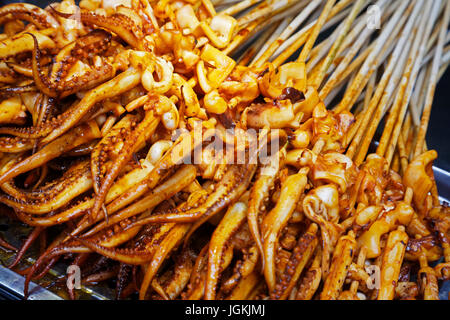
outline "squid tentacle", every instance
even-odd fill
[[[80,12],[79,18],[82,23],[91,24],[104,28],[113,32],[134,48],[139,50],[143,50],[143,45],[141,39],[136,34],[142,33],[133,21],[133,20],[128,17],[124,14],[116,13],[111,16],[107,17],[99,15],[94,13],[86,12]],[[52,7],[51,7],[56,14],[64,18],[74,19],[73,14],[63,13],[58,11]]]
[[[0,195],[0,202],[14,208],[15,210],[31,214],[45,214],[60,208],[77,196],[89,190],[92,186],[92,180],[90,175],[89,164],[86,160],[72,167],[57,181],[52,182],[42,188],[29,192],[24,192],[12,186],[8,187],[5,183],[2,188],[5,191],[10,193],[6,195]]]
[[[271,298],[276,299],[286,299],[290,294],[301,274],[306,264],[313,254],[318,243],[317,235],[316,235],[318,228],[316,224],[312,224],[305,234],[301,236],[291,256],[283,274],[278,281],[274,291],[271,294]]]
[[[126,138],[112,169],[107,172],[104,179],[98,189],[95,199],[93,207],[91,210],[91,218],[93,222],[95,220],[104,203],[105,198],[116,177],[117,177],[120,171],[123,167],[131,158],[133,154],[137,149],[142,141],[145,141],[148,137],[152,135],[159,123],[159,117],[155,117],[154,112],[149,110],[142,121],[137,126]],[[105,219],[107,214],[105,210]]]
[[[282,185],[280,197],[274,209],[271,210],[264,219],[262,225],[262,230],[264,242],[264,274],[270,291],[274,290],[276,285],[275,266],[275,249],[278,236],[282,229],[287,223],[293,212],[302,193],[306,186],[307,180],[306,173],[307,175],[308,170],[303,169],[298,173],[288,177]]]
[[[6,5],[0,8],[0,25],[10,20],[19,18],[31,23],[35,25],[40,29],[49,28],[58,28],[59,24],[55,18],[45,10],[38,7],[34,5],[25,3],[15,3]]]
[[[263,203],[269,196],[270,188],[273,188],[276,176],[280,168],[280,163],[285,156],[285,152],[280,150],[274,157],[277,157],[276,161],[270,161],[268,165],[261,168],[258,178],[253,185],[249,199],[249,206],[247,216],[250,231],[256,243],[262,257],[264,252],[264,251],[259,229],[259,213],[262,209]],[[263,261],[262,269],[264,269],[264,263]]]
[[[77,146],[90,141],[101,136],[97,123],[89,122],[73,129],[63,136],[53,141],[44,147],[39,151],[20,162],[5,172],[0,177],[0,185],[12,179],[25,172],[38,167],[52,159],[56,158],[65,152],[72,149]]]
[[[169,198],[189,185],[195,179],[197,171],[194,165],[186,165],[181,168],[164,183],[153,190],[150,194],[109,218],[108,224],[105,220],[84,234],[84,236],[92,235],[111,224],[117,223],[125,219],[129,218],[153,208],[163,201]]]
[[[231,166],[225,174],[223,179],[216,186],[215,190],[199,208],[195,208],[188,210],[182,210],[178,209],[168,213],[152,215],[152,216],[136,221],[134,225],[140,225],[152,223],[166,223],[170,222],[185,223],[195,222],[203,216],[206,215],[209,217],[218,212],[232,202],[239,198],[245,190],[248,184],[235,184],[236,179],[240,181],[244,180],[244,176],[247,176],[245,180],[251,180],[247,177],[252,175],[249,170],[241,170],[239,166]]]
[[[48,143],[62,135],[75,125],[94,107],[97,102],[118,95],[135,87],[140,83],[140,72],[131,67],[112,79],[87,92],[83,99],[63,113],[51,119],[36,127],[20,128],[6,127],[0,128],[0,134],[8,134],[24,138],[43,138],[41,143]]]
[[[20,261],[23,257],[28,249],[31,245],[41,233],[44,229],[45,228],[40,227],[36,227],[30,234],[20,249],[15,258],[15,260],[7,267],[10,269],[14,268]]]

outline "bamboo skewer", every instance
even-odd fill
[[[269,42],[270,44],[264,51],[261,55],[257,56],[253,62],[250,65],[260,66],[272,56],[281,43],[285,41],[308,17],[319,5],[323,1],[319,0],[314,0],[307,5],[302,11],[285,29],[277,38]]]
[[[221,14],[230,15],[234,15],[252,6],[261,2],[261,0],[246,0],[238,2],[236,4],[231,6],[224,10],[219,13]]]
[[[380,143],[377,149],[377,155],[384,156],[387,149],[388,155],[386,158],[387,162],[390,164],[397,141],[398,136],[410,99],[412,91],[423,56],[424,55],[426,39],[425,27],[427,20],[427,16],[423,14],[420,24],[416,29],[417,33],[412,48],[401,82],[390,116],[386,123]],[[423,46],[419,46],[422,42]]]
[[[354,125],[347,134],[345,144],[344,142],[344,147],[347,148],[349,143],[352,141],[354,137],[361,125],[362,120],[364,119],[365,115],[368,110],[370,103],[374,93],[376,77],[376,73],[374,73],[369,81],[369,83],[368,87],[366,91],[365,97],[363,105],[363,110],[356,117],[356,121]]]
[[[426,57],[423,60],[421,66],[422,67],[426,64],[431,61],[435,53],[436,49],[437,48],[432,48],[434,49],[430,50]],[[447,45],[443,50],[443,56],[441,60],[445,60],[448,59],[443,57],[445,57],[449,54],[450,50],[450,45]],[[450,33],[446,36],[445,43],[449,42],[450,40]]]
[[[327,0],[326,4],[320,16],[309,35],[308,39],[299,56],[296,61],[305,63],[314,44],[319,34],[321,29],[325,23],[336,1],[337,0]]]
[[[275,1],[265,6],[260,6],[259,9],[249,13],[237,20],[238,26],[244,26],[256,20],[269,16],[294,4],[300,0],[281,0],[279,1]]]
[[[409,61],[416,61],[415,65],[415,69],[411,76],[411,81],[409,85],[407,90],[407,94],[405,95],[399,117],[395,126],[392,139],[389,145],[388,153],[385,157],[389,163],[390,163],[394,155],[395,149],[400,132],[403,120],[409,100],[411,96],[412,87],[414,84],[414,79],[416,78],[421,59],[423,56],[423,51],[418,59],[415,59],[413,54]],[[379,147],[377,151],[378,155],[383,155],[386,144],[386,137],[389,137],[389,130],[390,129],[386,128],[383,134],[384,137],[382,139]],[[374,122],[376,125],[378,122],[378,116]],[[409,69],[405,71],[405,74],[409,74]],[[387,123],[385,127],[389,127],[389,123]],[[401,94],[397,96],[401,98]],[[416,43],[417,48],[418,43]]]
[[[287,29],[292,22],[292,19],[284,19],[273,32],[271,36],[267,39],[264,44],[258,51],[249,65],[250,67],[253,66],[259,67],[263,64],[254,63],[257,62],[265,53],[269,45],[281,37],[283,32]]]
[[[404,124],[403,125],[402,132],[399,136],[397,146],[399,152],[401,164],[403,172],[405,171],[409,160],[411,160],[411,154],[412,150],[413,140],[417,133],[416,126],[413,119],[412,113],[408,113]],[[441,68],[439,76],[439,80],[448,66],[448,65],[441,66]],[[413,103],[414,99],[409,102]],[[413,92],[416,93],[417,91]],[[415,84],[418,85],[418,83]]]
[[[273,61],[274,66],[278,66],[280,65],[297,51],[307,40],[309,33],[314,26],[318,19],[316,19],[300,30],[298,31],[285,41],[281,44],[272,56],[272,57],[276,57]],[[336,4],[333,8],[329,16],[328,17],[328,21],[323,28],[324,31],[341,20],[345,17],[347,13],[344,9],[349,2],[351,1],[347,0],[343,0]]]
[[[313,70],[317,70],[324,62],[326,57],[331,49],[339,34],[343,26],[339,24],[332,33],[329,37],[320,43],[313,47],[310,53],[310,56],[308,60],[306,65],[306,69],[308,74],[312,73]]]
[[[440,67],[440,61],[442,54],[444,43],[450,16],[450,2],[447,1],[443,18],[443,22],[441,26],[437,48],[434,56],[429,83],[426,96],[425,105],[422,115],[417,141],[414,153],[414,157],[415,157],[421,154],[423,149],[426,134],[430,117],[432,104],[437,81]]]
[[[374,31],[374,30],[368,28],[364,28],[364,23],[360,28],[357,27],[353,30],[354,34],[350,33],[349,39],[353,39],[355,36],[360,35],[353,44],[349,43],[344,43],[343,47],[350,46],[349,50],[342,55],[339,52],[337,57],[342,59],[339,63],[331,76],[320,91],[319,95],[322,100],[326,98],[336,85],[343,81],[348,77],[350,73],[361,65],[375,46],[375,41],[358,56],[354,59],[359,50],[360,51],[364,44]],[[388,39],[387,43],[392,43],[399,28],[397,27],[394,31],[392,36]],[[387,18],[391,12],[389,12],[383,17]],[[382,1],[380,8],[382,8],[384,3]],[[402,26],[402,23],[398,24]]]
[[[406,113],[410,100],[414,84],[415,84],[415,80],[419,71],[420,66],[424,53],[423,46],[419,51],[418,55],[416,58],[414,66],[405,96],[403,99],[402,105],[398,119],[392,134],[391,143],[389,146],[385,157],[389,164],[391,160],[397,143],[398,136],[399,137],[404,117]]]
[[[356,21],[354,26],[352,26],[352,29],[345,38],[343,43],[337,52],[336,56],[342,59],[345,57],[345,52],[351,49],[355,44],[356,39],[362,36],[362,32],[365,30],[370,32],[369,35],[373,33],[375,29],[367,28],[367,23],[365,15],[361,15]],[[399,4],[395,2],[391,4],[387,5],[387,2],[384,0],[379,0],[375,5],[382,10],[384,10],[379,23],[384,23],[392,14],[395,9]],[[368,39],[367,35],[364,39]]]
[[[228,46],[223,50],[222,51],[224,54],[229,55],[237,48],[246,40],[250,37],[251,34],[262,28],[261,23],[262,25],[262,20],[258,20],[253,22],[244,28],[240,30]]]
[[[358,15],[364,4],[365,0],[358,0],[354,5],[349,16],[344,22],[343,28],[339,34],[337,39],[334,43],[325,60],[321,67],[317,77],[314,80],[312,84],[315,88],[318,88],[322,82],[325,75],[331,64],[335,58],[337,53],[357,15]]]
[[[329,95],[330,91],[334,89],[338,84],[342,82],[359,67],[360,67],[369,54],[373,49],[374,43],[368,47],[355,59],[348,66],[348,64],[353,58],[356,54],[359,49],[355,49],[350,52],[342,61],[322,89],[319,94],[320,98],[323,100]],[[364,39],[360,39],[363,41],[357,44],[363,46]],[[351,84],[351,82],[348,83]]]
[[[374,48],[365,61],[349,90],[349,94],[345,95],[340,104],[335,111],[340,112],[344,110],[349,110],[361,92],[363,88],[367,83],[370,77],[375,70],[380,58],[380,55],[386,42],[395,26],[400,20],[404,11],[407,10],[408,2],[404,1],[400,6],[389,22],[384,28],[381,34],[377,40]],[[409,9],[412,9],[411,5],[415,3],[411,3]]]
[[[228,55],[232,54],[237,49],[246,45],[245,42],[253,39],[253,36],[268,26],[274,24],[280,23],[280,19],[284,23],[288,22],[291,18],[291,16],[295,14],[305,6],[306,0],[301,1],[297,0],[292,3],[297,3],[291,6],[293,7],[286,6],[282,7],[278,10],[269,13],[245,25],[239,25],[231,42],[222,52]],[[249,14],[256,14],[266,7],[263,3],[258,6],[250,10]],[[255,51],[256,56],[261,53]],[[278,31],[281,32],[282,28]]]
[[[275,67],[277,67],[284,63],[287,59],[291,56],[307,41],[309,34],[310,29],[304,33],[300,35],[300,37],[278,56],[272,62]]]
[[[274,24],[274,25],[268,27],[266,31],[261,34],[258,38],[242,55],[242,56],[237,59],[240,66],[241,65],[248,65],[248,63],[261,48],[271,35],[274,31],[275,33],[277,28],[281,25]]]
[[[376,119],[381,116],[383,107],[387,103],[389,98],[393,91],[394,91],[398,76],[397,74],[401,72],[401,64],[397,62],[401,59],[401,52],[407,39],[405,33],[412,28],[412,20],[409,21],[409,26],[405,27],[404,33],[400,38],[395,49],[390,58],[387,66],[372,98],[356,135],[346,153],[348,157],[353,158],[357,151],[358,146],[367,152],[370,143],[369,139],[374,133],[378,122],[366,131],[368,131],[365,137],[365,141],[360,146],[360,143],[363,138],[370,120],[375,110],[376,112]]]

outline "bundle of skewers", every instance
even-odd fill
[[[215,0],[80,0],[64,0],[44,8],[21,3],[0,7],[0,135],[0,182],[2,210],[33,229],[20,249],[1,239],[0,247],[18,251],[8,267],[25,276],[25,296],[30,282],[42,278],[61,260],[80,268],[83,285],[115,280],[116,298],[165,299],[379,299],[438,299],[442,282],[450,279],[450,211],[440,200],[432,168],[438,152],[427,149],[426,137],[436,85],[450,63],[449,36],[450,1],[324,0]],[[40,255],[30,267],[18,268],[33,243],[40,246]],[[68,296],[75,300],[78,291],[69,286]]]

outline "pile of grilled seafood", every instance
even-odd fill
[[[66,0],[42,8],[21,2],[0,7],[0,147],[0,180],[2,213],[12,209],[14,218],[33,228],[22,247],[17,249],[1,239],[3,250],[18,250],[10,269],[26,276],[25,295],[30,281],[41,278],[61,259],[80,268],[83,284],[115,280],[117,298],[168,299],[438,299],[441,282],[450,279],[450,208],[440,203],[432,168],[438,152],[427,149],[425,140],[436,84],[450,62],[447,31],[450,14],[450,1],[288,0],[281,1],[143,0],[81,0],[77,6],[73,0]],[[34,264],[24,270],[16,268],[36,241],[42,252]],[[72,299],[77,298],[77,289],[67,288]],[[381,132],[378,145],[373,143],[377,129]]]

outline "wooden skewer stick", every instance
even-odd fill
[[[237,22],[239,26],[244,26],[250,23],[255,20],[261,19],[274,14],[274,13],[286,9],[300,0],[278,0],[280,1],[275,1],[265,6],[260,6],[260,8],[240,18]]]
[[[292,6],[292,8],[284,7],[277,11],[271,12],[268,16],[264,16],[253,21],[245,25],[239,26],[235,32],[235,36],[232,41],[223,51],[225,54],[230,55],[233,51],[242,46],[244,42],[251,38],[259,31],[263,29],[267,26],[276,23],[285,18],[289,20],[289,16],[294,14],[296,11],[302,7],[298,5],[303,5],[303,3],[298,1],[297,0],[298,4]],[[261,9],[258,7],[249,13],[253,13]]]
[[[318,20],[314,20],[302,29],[298,31],[285,41],[281,44],[272,56],[272,57],[276,57],[273,61],[274,66],[278,66],[280,65],[297,51],[307,40],[310,32]],[[323,28],[323,30],[326,30],[333,25],[344,18],[347,14],[344,9],[351,0],[342,0],[335,6],[333,8],[328,18],[328,22]]]
[[[425,100],[426,94],[426,83],[425,79],[429,79],[431,72],[431,66],[427,63],[422,62],[421,69],[413,94],[410,105],[410,110],[413,117],[413,121],[414,125],[418,127],[420,124],[420,116],[421,110]],[[449,52],[442,57],[441,62],[441,66],[438,77],[440,80],[447,68],[450,58]],[[432,51],[435,52],[435,50]]]
[[[360,37],[361,37],[364,30],[375,32],[373,28],[367,28],[367,19],[366,15],[360,15],[355,21],[351,28],[350,32],[346,35],[344,40],[342,44],[339,48],[336,54],[336,57],[339,57],[338,61],[343,59],[346,55],[346,51],[348,51],[355,45],[355,41]],[[393,11],[397,7],[399,3],[395,2],[387,6],[387,1],[383,0],[379,0],[374,4],[384,11],[380,22],[382,24],[391,16]],[[331,47],[336,40],[337,36],[334,40],[329,36],[325,42],[330,42],[329,46]],[[312,57],[318,49],[319,45],[310,52]],[[339,63],[334,62],[331,64],[333,70]],[[338,29],[342,29],[344,26],[341,24]],[[313,64],[313,62],[309,60],[308,64]],[[364,39],[369,39],[369,37],[364,37]],[[386,10],[382,8],[387,7]],[[324,57],[322,56],[320,59]]]
[[[366,0],[358,0],[354,5],[349,16],[345,21],[342,29],[336,41],[335,41],[324,62],[322,65],[317,77],[314,80],[312,85],[316,88],[318,88],[322,82],[325,75],[330,66],[334,59],[350,28],[357,16],[361,10],[365,1]]]
[[[382,77],[372,98],[356,135],[346,153],[348,157],[352,158],[355,156],[358,146],[360,149],[359,154],[366,154],[373,135],[379,122],[373,120],[373,118],[377,119],[381,117],[384,108],[396,87],[401,70],[402,64],[398,61],[402,61],[402,57],[401,53],[407,39],[406,35],[412,26],[412,20],[410,20],[409,25],[404,28],[404,33],[400,38],[389,60]],[[367,127],[370,124],[365,137],[364,136]],[[400,23],[400,27],[402,27],[404,23]],[[364,137],[364,142],[360,144],[363,138]],[[375,116],[371,115],[375,112]],[[406,18],[401,21],[404,22]]]
[[[237,48],[247,39],[249,38],[252,33],[260,29],[263,21],[262,20],[258,20],[254,21],[239,31],[228,46],[224,49],[222,51],[224,54],[229,55]]]
[[[353,59],[364,43],[371,32],[371,30],[367,29],[363,32],[363,36],[356,41],[354,45],[347,53],[336,69],[330,77],[326,83],[320,91],[319,96],[322,100],[325,100],[333,89],[340,83],[343,81],[361,65],[373,49],[375,43],[373,43],[362,52],[357,58],[353,60]]]
[[[381,34],[377,39],[374,49],[368,56],[352,84],[350,89],[341,101],[340,105],[336,108],[336,112],[352,109],[351,108],[359,95],[367,83],[370,77],[377,67],[381,57],[380,53],[381,53],[392,31],[402,18],[402,13],[411,11],[413,3],[411,3],[407,11],[408,2],[404,1],[392,17],[388,24],[384,28]]]
[[[433,61],[428,89],[427,90],[425,106],[423,111],[416,145],[414,153],[414,158],[422,153],[431,112],[432,104],[436,87],[440,65],[441,58],[446,34],[450,16],[450,2],[447,1],[444,14],[443,22],[441,26],[437,47]]]
[[[299,36],[290,46],[274,59],[272,63],[275,67],[279,67],[282,64],[300,48],[307,40],[309,36],[310,30],[303,32],[303,34],[299,34]]]
[[[270,45],[272,43],[281,37],[282,33],[286,31],[289,27],[290,23],[292,23],[292,19],[289,18],[285,19],[280,23],[279,23],[277,28],[273,31],[271,35],[264,43],[264,44],[258,51],[249,65],[251,68],[251,66],[255,66],[259,67],[263,64],[256,64],[255,62],[259,60],[261,56],[263,56]]]
[[[409,136],[410,136],[411,131],[413,134],[414,129],[412,127],[412,118],[411,113],[408,112],[406,118],[406,119],[402,127],[402,131],[398,138],[397,147],[397,148],[402,175],[405,172],[408,164],[408,155],[406,147],[405,141],[407,141]]]
[[[433,48],[427,55],[423,60],[422,63],[421,67],[431,61],[435,53],[436,49],[437,48]],[[447,45],[443,50],[443,58],[442,56],[441,60],[446,60],[448,55],[450,51],[450,45]],[[450,41],[450,33],[448,33],[446,38],[445,41],[446,43]]]
[[[327,0],[327,2],[317,22],[309,35],[308,40],[302,50],[297,60],[298,62],[302,62],[305,63],[314,44],[319,34],[321,29],[325,23],[336,1],[337,0]]]
[[[250,38],[253,34],[259,30],[263,29],[266,25],[271,23],[273,21],[270,19],[266,19],[263,17],[253,21],[246,25],[236,27],[235,36],[231,42],[226,48],[222,50],[223,53],[229,55],[236,49],[246,40]],[[250,11],[249,14],[259,11],[264,4],[260,4],[260,5]]]
[[[425,26],[427,22],[427,16],[423,15],[422,19],[418,28],[416,37],[405,70],[392,110],[392,117],[389,117],[386,123],[380,143],[377,149],[377,154],[382,156],[386,154],[386,159],[389,165],[393,156],[401,128],[409,103],[419,70],[425,51],[427,35],[425,32]]]
[[[259,67],[271,57],[276,50],[281,44],[283,42],[300,26],[319,5],[323,0],[314,0],[309,3],[301,12],[284,30],[280,35],[280,36],[275,39],[268,43],[270,43],[263,53],[259,56],[257,56],[250,66],[254,65],[255,66]]]
[[[404,140],[404,136],[400,135],[398,140],[398,144],[397,147],[399,152],[401,168],[402,169],[402,173],[405,173],[406,170],[408,165],[408,159],[407,152]]]
[[[435,28],[432,34],[428,40],[427,51],[428,53],[431,49],[431,48],[436,46],[441,24],[443,21],[444,20],[440,19],[439,25],[440,26]],[[440,7],[438,11],[441,12],[443,12],[445,8],[445,1],[439,1],[440,3]]]
[[[243,55],[236,60],[239,62],[239,65],[247,65],[248,63],[260,49],[267,40],[275,30],[277,28],[277,24],[268,27],[266,31],[259,35],[257,40],[242,54]]]
[[[252,6],[253,5],[258,3],[262,1],[260,0],[245,0],[243,1],[237,2],[236,4],[231,6],[224,10],[219,13],[219,14],[234,15]]]
[[[320,43],[313,47],[310,53],[310,55],[306,65],[306,69],[308,74],[312,73],[312,70],[319,70],[321,66],[325,61],[325,59],[331,49],[339,34],[342,29],[343,25],[339,25],[327,38]]]
[[[374,49],[376,42],[374,42],[366,48],[354,59],[356,55],[370,37],[374,30],[365,27],[365,25],[362,25],[363,29],[358,33],[357,32],[358,37],[355,42],[344,43],[343,47],[350,46],[347,52],[338,53],[338,59],[341,60],[332,74],[326,83],[320,91],[319,96],[323,101],[330,93],[339,83],[343,81],[357,68],[365,61],[367,57]],[[387,45],[393,42],[397,33],[398,33],[399,27],[397,26],[395,30],[393,31],[391,36],[386,43],[387,44],[383,50],[388,52],[388,47]],[[382,18],[387,19],[395,8],[397,3],[394,4]],[[354,31],[360,30],[357,26]],[[352,34],[349,38],[350,39],[354,38]],[[398,25],[404,25],[401,21]],[[402,21],[406,19],[403,16]]]
[[[425,79],[429,79],[431,72],[431,66],[428,64],[426,64],[420,68],[422,68],[419,75],[410,103],[410,108],[408,109],[412,112],[413,122],[415,126],[419,127],[420,123],[420,114],[425,101],[426,91],[427,88]],[[450,58],[445,55],[442,59],[441,67],[439,71],[438,82],[441,78],[449,66]]]
[[[363,110],[356,117],[356,121],[355,123],[350,129],[346,136],[346,138],[344,144],[344,148],[347,148],[350,143],[353,139],[358,130],[361,125],[362,120],[363,120],[368,109],[370,104],[371,99],[372,99],[375,87],[376,75],[376,73],[374,73],[369,81],[368,87],[366,91],[365,97],[363,105]]]

